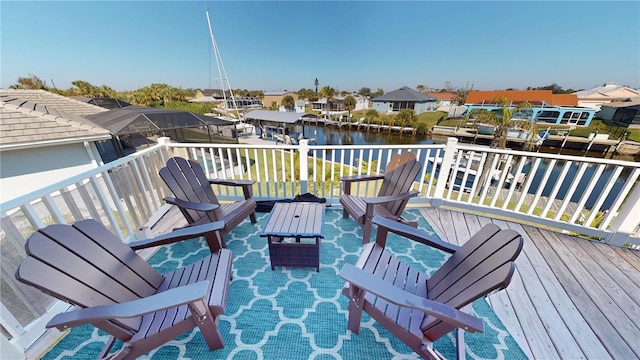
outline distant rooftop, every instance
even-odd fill
[[[373,101],[436,101],[437,99],[432,96],[419,92],[406,86],[400,88],[382,95],[373,99]]]

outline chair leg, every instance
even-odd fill
[[[256,222],[257,224],[257,220],[255,212],[254,212],[250,214],[250,218],[251,222],[255,224]]]
[[[222,348],[224,347],[224,343],[221,335],[218,328],[217,321],[218,319],[213,317],[210,311],[209,312],[207,308],[206,315],[202,316],[196,315],[192,309],[192,313],[203,337],[208,346],[211,351]]]
[[[464,336],[464,332],[461,328],[457,328],[456,331],[456,355],[458,360],[465,360],[466,358],[465,349]]]
[[[372,227],[373,225],[371,221],[367,221],[363,226],[363,244],[366,244],[370,242],[371,235],[372,231]]]
[[[348,305],[348,330],[349,330],[357,335],[359,334],[359,332],[362,316],[362,310],[356,303],[357,299],[350,299]]]
[[[223,248],[226,248],[226,243],[225,243],[223,238],[219,231],[215,231],[205,234],[205,239],[207,242],[208,246],[210,249],[211,253],[214,253]]]
[[[219,349],[224,347],[224,343],[221,335],[218,328],[217,324],[212,320],[210,321],[206,321],[205,323],[199,324],[200,331],[206,342],[208,346],[209,350],[213,351],[214,350]]]
[[[343,209],[343,218],[345,218],[349,217],[349,214],[347,210],[345,209]]]

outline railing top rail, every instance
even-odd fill
[[[457,147],[462,150],[484,152],[491,152],[501,154],[507,154],[520,156],[535,157],[547,159],[552,159],[579,162],[588,162],[596,164],[602,164],[623,166],[640,168],[640,162],[610,159],[589,157],[572,155],[565,155],[525,151],[506,149],[502,149],[485,147],[481,147],[477,145],[465,144],[459,143]]]
[[[623,166],[640,168],[640,162],[599,158],[588,157],[572,155],[564,155],[534,152],[506,149],[500,149],[470,144],[458,143],[457,147],[461,150],[483,152],[489,152],[522,156],[578,162],[590,162],[596,164],[602,164]],[[308,145],[309,150],[318,149],[336,150],[347,149],[361,149],[365,150],[374,148],[379,149],[414,149],[418,148],[429,149],[444,149],[447,144],[416,144],[394,145]],[[286,150],[294,150],[299,148],[299,145],[278,145],[230,144],[183,143],[172,143],[166,145],[170,147],[191,148],[206,148],[221,147],[233,149],[261,149],[270,148]]]
[[[445,148],[446,144],[420,144],[398,145],[382,145],[376,144],[374,145],[307,145],[311,149],[330,149],[334,150],[345,149],[396,149],[408,149],[423,148],[430,149]],[[267,148],[282,149],[298,149],[300,145],[275,145],[234,144],[217,144],[195,143],[173,143],[173,142],[166,145],[170,147],[191,148],[201,148],[222,147],[234,149],[263,149]]]
[[[0,212],[10,211],[19,207],[23,204],[34,201],[61,189],[67,186],[89,178],[104,171],[118,167],[137,158],[144,156],[149,153],[152,153],[164,147],[166,145],[158,144],[143,150],[138,151],[125,157],[118,159],[93,169],[91,169],[40,189],[0,204]]]

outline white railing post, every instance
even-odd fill
[[[610,230],[613,232],[607,239],[608,243],[615,246],[623,246],[629,242],[631,236],[636,230],[639,225],[640,203],[640,184],[637,184],[634,190],[629,195],[620,209],[617,215],[611,222]]]
[[[160,137],[157,139],[157,143],[160,145],[166,145],[171,142],[171,139],[168,137]]]
[[[308,139],[301,139],[299,142],[299,146],[298,150],[300,155],[299,158],[300,185],[300,193],[303,194],[308,193],[308,154],[309,152]]]
[[[454,137],[449,137],[446,144],[442,162],[438,174],[435,191],[431,203],[434,207],[438,207],[443,203],[445,187],[452,167],[455,155],[457,151],[458,139]],[[437,162],[434,158],[434,166],[437,166]]]

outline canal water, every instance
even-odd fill
[[[408,134],[359,131],[348,129],[341,129],[310,125],[305,125],[303,130],[301,126],[290,132],[292,137],[297,137],[300,132],[304,131],[304,138],[316,138],[316,144],[327,145],[401,145],[442,143],[446,142],[446,137],[438,138],[433,138],[426,136]],[[557,161],[548,179],[544,184],[541,184],[544,175],[550,164],[550,160],[542,160],[538,166],[528,193],[535,194],[543,185],[542,196],[549,196],[558,180],[564,165],[564,161]],[[591,208],[599,198],[603,190],[613,175],[615,170],[613,166],[608,166],[600,177],[586,202],[586,207]],[[615,181],[613,187],[604,200],[602,210],[609,209],[616,198],[630,173],[630,171],[623,171]],[[589,166],[580,180],[571,201],[578,202],[588,186],[596,171],[597,166]],[[573,163],[569,169],[567,175],[562,183],[557,195],[557,199],[564,199],[578,171],[579,164]],[[427,160],[424,153],[420,161],[427,166],[427,172],[429,174],[434,163]],[[561,154],[583,156],[585,151],[565,150]],[[557,154],[559,149],[540,147],[539,151]],[[602,157],[602,152],[588,152],[586,156],[597,157]],[[527,163],[522,171],[528,174],[532,167],[532,163]],[[344,163],[350,163],[350,151],[344,153]],[[378,150],[373,148],[372,159],[377,159]],[[363,155],[364,160],[369,158],[369,150],[364,150]],[[610,157],[633,161],[633,158],[625,157],[616,157],[615,155]],[[340,161],[341,155],[335,154],[335,160]],[[327,154],[327,159],[331,159],[331,154]],[[383,169],[387,164],[380,164]],[[513,163],[517,164],[518,158]]]

